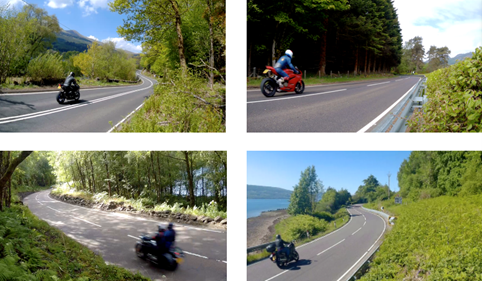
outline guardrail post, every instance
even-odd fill
[[[330,69],[330,76],[332,79],[332,71]]]

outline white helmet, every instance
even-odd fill
[[[285,54],[289,56],[291,59],[293,55],[293,52],[292,51],[288,49],[289,50],[286,50]]]

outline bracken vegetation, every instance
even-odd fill
[[[465,280],[482,280],[482,245],[479,240],[482,235],[482,195],[459,197],[444,196],[437,198],[403,205],[387,207],[388,211],[399,217],[392,231],[388,234],[370,266],[370,271],[359,280]],[[388,206],[383,202],[383,206]]]
[[[440,69],[432,73],[427,75],[427,87],[426,94],[429,101],[424,106],[422,111],[415,112],[413,118],[408,123],[412,131],[423,132],[482,132],[482,47],[475,50],[474,56],[447,68]]]

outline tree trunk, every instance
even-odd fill
[[[104,157],[104,161],[107,175],[108,181],[108,187],[109,197],[111,197],[111,187],[110,176],[109,172],[107,159],[106,154],[106,153],[105,151],[103,155]]]
[[[252,48],[252,44],[251,42],[249,46],[248,61],[248,71],[247,75],[250,76],[251,76],[251,60]]]
[[[186,168],[189,186],[188,185],[190,196],[190,204],[191,208],[194,207],[195,203],[194,192],[193,176],[192,171],[192,158],[190,162],[189,157],[189,153],[186,151],[182,152],[184,153],[186,164]]]
[[[96,193],[95,184],[95,178],[93,165],[92,160],[92,155],[89,159],[90,161],[92,176],[93,187],[93,191],[94,195]]]
[[[77,165],[81,181],[82,186],[84,190],[86,190],[85,181],[84,183],[85,179],[80,166],[78,162],[78,161],[77,157],[75,160]]]
[[[366,51],[365,54],[365,60],[364,69],[365,77],[367,72],[368,58],[368,48],[366,48],[365,51]]]
[[[160,199],[160,195],[163,195],[162,191],[161,178],[162,177],[161,173],[161,169],[160,165],[159,156],[160,152],[159,151],[155,154],[157,154],[157,161],[159,177],[158,192],[158,196]]]
[[[376,73],[376,57],[374,54],[373,58],[374,56],[374,61],[373,64],[374,62],[373,67],[373,73]]]
[[[368,74],[370,74],[371,58],[372,55],[370,54],[368,57],[368,64],[367,68]]]
[[[327,42],[327,36],[328,22],[328,18],[325,18],[323,21],[324,29],[326,29],[322,32],[321,41],[321,48],[320,57],[319,72],[320,70],[322,76],[325,76],[326,66],[326,62]]]
[[[358,52],[359,54],[358,48],[356,48],[356,52],[354,53],[356,53],[355,57],[355,61],[354,74],[356,77],[358,65]]]
[[[210,72],[209,81],[211,88],[213,87],[214,79],[214,71],[213,73],[214,67],[214,46],[213,48],[214,43],[212,23],[212,10],[211,3],[212,5],[212,0],[207,0],[207,3],[209,15],[209,22],[210,42]]]
[[[170,0],[170,2],[175,14],[175,21],[178,43],[178,48],[180,63],[181,68],[184,73],[187,69],[187,66],[185,57],[184,46],[182,31],[181,26],[182,25],[180,12],[178,6],[178,4],[176,0]]]
[[[276,56],[275,52],[276,42],[275,38],[273,38],[272,49],[272,64],[273,68],[276,62]]]
[[[29,156],[32,152],[33,151],[22,151],[19,156],[16,157],[9,165],[5,172],[0,179],[0,194],[4,195],[3,194],[7,183],[11,178],[11,177],[17,166]],[[0,199],[0,211],[3,211],[3,207]]]
[[[155,152],[151,151],[150,154],[151,164],[152,170],[154,177],[156,187],[158,184],[157,175],[155,171],[154,161],[153,159],[153,155],[151,155]],[[159,192],[156,192],[157,197],[156,202],[159,203],[160,201],[160,197]],[[156,190],[158,191],[157,187]]]

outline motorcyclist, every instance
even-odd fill
[[[289,76],[288,75],[284,70],[284,69],[291,68],[294,72],[294,73],[298,74],[300,72],[292,65],[291,60],[293,55],[292,51],[288,49],[288,50],[285,51],[285,55],[284,55],[278,60],[274,66],[276,72],[284,78],[279,79],[278,82],[280,85],[280,87],[282,87],[282,83],[289,80]]]
[[[276,237],[275,244],[278,249],[280,249],[280,251],[285,253],[286,257],[289,258],[290,256],[290,251],[289,247],[284,247],[286,246],[284,245],[289,243],[282,240],[280,235],[278,234]]]
[[[164,235],[166,242],[166,248],[169,249],[174,245],[176,232],[175,231],[173,228],[173,224],[171,223],[169,223],[167,230],[166,230]]]
[[[157,249],[157,253],[158,257],[165,253],[166,251],[166,247],[165,230],[163,226],[159,224],[158,229],[158,233],[152,238],[156,241]]]
[[[75,73],[74,72],[70,72],[69,76],[66,79],[63,84],[67,89],[70,93],[70,91],[75,91],[79,86],[77,85],[75,77]]]

